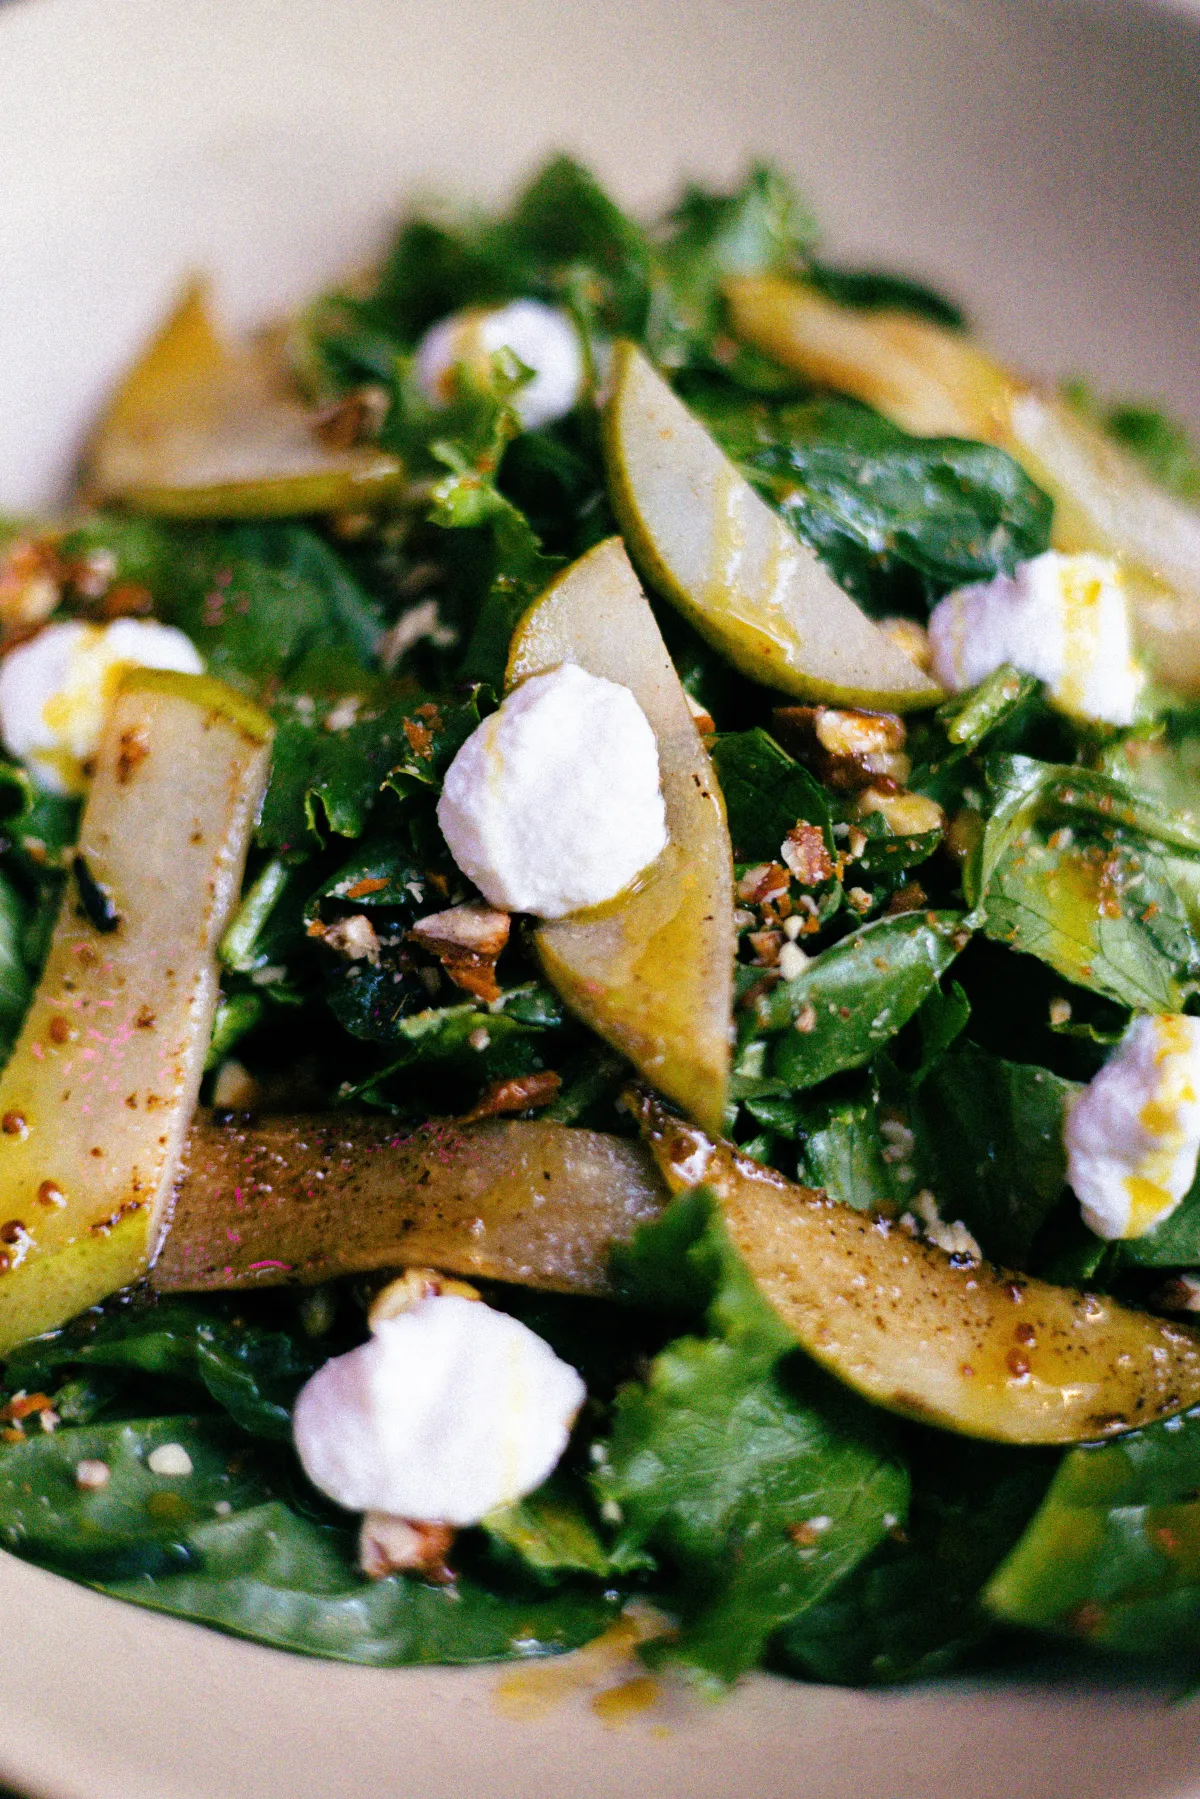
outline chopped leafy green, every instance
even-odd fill
[[[756,1003],[754,1022],[757,1032],[771,1034],[768,1079],[787,1089],[810,1087],[840,1071],[862,1066],[914,1015],[968,939],[961,913],[906,913],[867,924],[817,956],[792,980],[782,981]]]
[[[965,329],[964,314],[957,304],[920,282],[885,271],[844,267],[813,261],[805,272],[805,280],[827,298],[839,304],[866,310],[899,310],[955,330]]]
[[[1006,1622],[1043,1629],[1097,1646],[1122,1649],[1146,1656],[1200,1657],[1200,1568],[1195,1547],[1200,1538],[1200,1413],[1194,1410],[1103,1445],[1078,1448],[1064,1456],[1044,1502],[1021,1539],[988,1584],[983,1598],[993,1615]]]
[[[1148,473],[1174,496],[1192,504],[1200,504],[1200,455],[1191,435],[1179,421],[1157,407],[1129,401],[1107,404],[1099,400],[1082,380],[1065,383],[1062,390],[1072,402],[1142,463]]]
[[[646,1227],[622,1263],[634,1283],[644,1255],[654,1288],[662,1278],[664,1248],[700,1226],[686,1252],[686,1279],[708,1290],[705,1337],[682,1337],[657,1355],[644,1383],[629,1385],[617,1397],[612,1430],[595,1478],[606,1512],[619,1522],[618,1551],[648,1548],[669,1561],[678,1578],[679,1635],[656,1653],[710,1682],[728,1682],[756,1663],[771,1632],[812,1604],[879,1542],[905,1511],[908,1481],[886,1434],[855,1402],[790,1353],[790,1339],[769,1307],[759,1298],[718,1221],[693,1195],[658,1225]]]
[[[343,1526],[322,1522],[278,1501],[270,1502],[194,1528],[187,1544],[200,1563],[196,1572],[96,1582],[106,1592],[148,1608],[191,1619],[280,1648],[378,1667],[431,1663],[466,1664],[509,1658],[526,1659],[572,1649],[598,1635],[620,1612],[621,1596],[593,1585],[565,1587],[555,1592],[491,1586],[465,1572],[446,1587],[399,1575],[368,1582],[355,1569],[353,1534]]]
[[[1028,1268],[1034,1241],[1061,1199],[1067,1177],[1063,1130],[1066,1109],[1080,1086],[1040,1067],[1003,1060],[969,1043],[958,1043],[936,1062],[920,1092],[921,1141],[932,1166],[932,1180],[943,1216],[964,1221],[990,1258],[1010,1267]]]
[[[735,856],[747,862],[778,859],[784,838],[799,820],[820,826],[831,850],[833,845],[829,799],[818,782],[760,727],[746,732],[720,734],[711,751],[725,801]]]
[[[819,399],[773,407],[726,388],[696,388],[687,395],[747,476],[827,564],[841,584],[860,601],[887,609],[915,609],[958,585],[1008,571],[1048,546],[1052,504],[1004,451],[960,440],[913,437],[862,405],[843,399]]]

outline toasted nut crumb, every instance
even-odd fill
[[[76,1486],[82,1491],[98,1491],[107,1486],[111,1477],[109,1465],[99,1459],[84,1459],[76,1464],[74,1476]]]
[[[835,872],[834,862],[826,847],[824,835],[820,828],[801,820],[792,828],[780,849],[780,859],[803,886],[817,886],[831,879]]]
[[[500,997],[501,991],[495,979],[496,962],[508,943],[511,925],[510,915],[480,903],[464,903],[418,920],[408,934],[410,939],[437,957],[450,980],[462,989],[489,1002]]]
[[[322,940],[325,945],[348,960],[355,961],[365,959],[372,967],[378,964],[380,957],[379,939],[371,922],[364,914],[356,914],[338,920],[326,927]]]
[[[158,1446],[147,1456],[147,1466],[152,1473],[166,1477],[186,1477],[193,1473],[193,1464],[189,1454],[182,1444],[172,1442]]]
[[[936,802],[923,795],[912,793],[888,792],[877,786],[866,787],[859,797],[855,807],[859,816],[866,817],[873,813],[881,814],[891,831],[897,835],[918,836],[942,829],[945,823],[943,810]]]
[[[379,1579],[395,1572],[416,1572],[434,1584],[451,1584],[455,1576],[445,1563],[455,1538],[455,1529],[448,1525],[410,1521],[382,1512],[366,1512],[363,1517],[359,1542],[359,1566],[370,1579]]]
[[[498,1080],[488,1085],[474,1106],[463,1117],[465,1122],[538,1108],[549,1103],[561,1087],[561,1078],[555,1071],[545,1070],[514,1078]]]
[[[795,1018],[793,1028],[801,1034],[809,1034],[815,1030],[817,1022],[817,1015],[815,1006],[809,1001],[801,1009]]]

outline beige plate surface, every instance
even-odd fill
[[[192,266],[212,268],[233,322],[253,321],[370,251],[398,198],[415,183],[489,196],[552,146],[575,148],[630,202],[653,203],[683,170],[726,178],[756,149],[803,175],[840,251],[897,262],[962,292],[998,348],[1035,369],[1089,373],[1107,388],[1163,395],[1200,422],[1200,24],[1182,6],[1072,0],[340,0],[0,0],[0,508],[44,503],[62,487],[80,436],[117,372]],[[671,1702],[616,1727],[591,1713],[586,1692],[519,1723],[497,1705],[497,1671],[377,1673],[294,1659],[136,1612],[0,1556],[3,1632],[0,1776],[50,1799],[343,1799],[405,1793],[424,1799],[582,1799],[583,1795],[844,1799],[1198,1799],[1200,1739],[1195,1712],[1124,1690],[935,1688],[882,1697],[756,1681],[718,1711]]]

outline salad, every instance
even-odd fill
[[[5,522],[0,535],[0,1354],[0,1545],[108,1594],[287,1649],[376,1665],[526,1658],[577,1647],[632,1617],[647,1661],[721,1690],[755,1667],[841,1684],[903,1681],[1059,1644],[1195,1677],[1200,1646],[1200,1006],[1200,466],[1182,430],[1152,409],[1039,386],[991,361],[951,302],[906,278],[826,262],[804,201],[766,165],[729,193],[692,188],[653,226],[628,218],[581,167],[556,157],[497,215],[432,210],[407,218],[379,264],[242,348],[224,343],[194,285],[124,382],[87,448],[69,517]]]

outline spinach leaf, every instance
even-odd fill
[[[711,1683],[727,1683],[756,1663],[771,1632],[815,1602],[898,1522],[906,1507],[907,1481],[882,1421],[791,1352],[791,1340],[772,1310],[760,1298],[702,1192],[688,1196],[638,1237],[622,1259],[623,1273],[635,1290],[659,1292],[668,1266],[683,1252],[682,1283],[693,1299],[706,1290],[705,1335],[677,1339],[657,1355],[645,1380],[621,1389],[595,1481],[606,1512],[619,1520],[618,1552],[649,1550],[668,1561],[679,1581],[674,1601],[681,1620],[678,1638],[652,1651]]]
[[[86,1314],[82,1322],[31,1340],[9,1356],[6,1372],[7,1384],[36,1389],[50,1384],[54,1371],[67,1367],[119,1368],[199,1384],[249,1435],[280,1439],[290,1438],[290,1408],[296,1392],[324,1357],[302,1341],[282,1331],[230,1322],[198,1306],[164,1305],[140,1312],[119,1309],[104,1315]]]
[[[508,1078],[546,1066],[540,1044],[563,1026],[564,1016],[550,990],[530,987],[509,990],[504,1009],[494,1011],[471,1003],[406,1012],[388,973],[385,984],[376,981],[377,971],[368,970],[330,997],[336,1016],[355,1035],[390,1046],[393,1052],[384,1066],[343,1091],[342,1098],[364,1097],[369,1103],[386,1103],[382,1096],[387,1081],[417,1065],[434,1066],[478,1080]]]
[[[262,1463],[247,1451],[246,1439],[224,1419],[210,1417],[166,1416],[151,1419],[61,1427],[52,1435],[32,1435],[20,1444],[0,1445],[0,1543],[32,1559],[90,1577],[146,1576],[186,1566],[196,1558],[189,1536],[212,1518],[215,1506],[238,1508],[263,1502],[272,1491]],[[152,1452],[169,1444],[182,1446],[193,1467],[185,1477],[155,1474],[147,1464]],[[101,1461],[108,1470],[107,1482],[96,1490],[81,1489],[75,1477],[79,1462]]]
[[[27,959],[27,939],[28,913],[13,885],[0,875],[0,1055],[5,1054],[16,1038],[32,993],[31,971]]]
[[[624,1556],[612,1552],[599,1530],[595,1502],[582,1485],[560,1469],[543,1486],[523,1500],[491,1512],[482,1520],[481,1527],[501,1557],[515,1560],[529,1574],[547,1586],[560,1584],[564,1578],[583,1575],[605,1580],[635,1568],[653,1567],[653,1560],[641,1552]]]
[[[789,756],[764,729],[756,728],[745,732],[720,734],[711,750],[726,806],[735,854],[740,860],[751,862],[778,859],[785,836],[800,819],[822,828],[828,849],[833,848],[830,808],[826,793],[812,775]]]
[[[899,310],[955,330],[965,330],[966,322],[962,310],[956,303],[919,282],[884,271],[843,267],[820,262],[811,262],[805,272],[805,281],[827,298],[839,304],[863,310]]]
[[[1091,835],[1050,832],[1034,824],[1012,843],[993,872],[981,910],[985,935],[1020,952],[1034,955],[1068,979],[1134,1009],[1152,1012],[1179,1011],[1193,984],[1199,956],[1183,904],[1160,857],[1149,850]]]
[[[652,355],[666,367],[706,360],[724,323],[723,280],[734,275],[798,272],[817,236],[816,222],[787,180],[769,164],[755,163],[740,186],[727,194],[689,185],[669,219],[663,241],[658,246],[655,295],[646,333]],[[740,375],[749,356],[731,341],[722,350],[722,361]],[[795,385],[785,375],[783,385]]]
[[[619,1613],[622,1597],[609,1590],[574,1585],[551,1593],[493,1586],[463,1571],[451,1586],[436,1586],[400,1575],[369,1582],[356,1571],[353,1534],[343,1526],[321,1522],[279,1501],[270,1501],[225,1519],[197,1526],[189,1533],[188,1547],[199,1563],[197,1570],[159,1577],[98,1582],[102,1590],[145,1607],[200,1622],[280,1648],[377,1667],[435,1663],[464,1664],[503,1659],[526,1659],[574,1648],[598,1635]]]
[[[990,1581],[983,1597],[992,1614],[1005,1622],[1043,1629],[1102,1647],[1125,1649],[1144,1656],[1185,1658],[1194,1665],[1200,1653],[1200,1571],[1196,1550],[1200,1531],[1200,1411],[1194,1410],[1105,1444],[1074,1449],[1063,1458],[1043,1504],[1017,1545]]]
[[[1020,1536],[1044,1494],[1054,1468],[1054,1456],[972,1442],[947,1435],[916,1431],[905,1434],[912,1479],[912,1499],[904,1529],[895,1531],[843,1581],[778,1635],[769,1654],[775,1666],[793,1675],[841,1684],[878,1684],[927,1678],[948,1672],[985,1638],[993,1623],[980,1603],[980,1589]]]
[[[920,913],[892,916],[861,927],[811,960],[799,975],[778,985],[755,1004],[754,1023],[758,1031],[771,1034],[768,1081],[776,1084],[775,1091],[813,1086],[837,1072],[862,1066],[913,1016],[968,940],[961,913],[950,912]],[[739,1098],[768,1089],[751,1087],[741,1094],[735,1078],[734,1091]]]
[[[820,399],[773,407],[728,389],[689,390],[689,399],[745,474],[824,561],[841,584],[863,604],[895,608],[897,579],[908,581],[911,604],[929,603],[953,587],[1008,571],[1048,547],[1052,503],[1004,451],[962,440],[915,438],[855,401]]]
[[[797,1177],[858,1210],[896,1214],[905,1210],[922,1176],[914,1165],[914,1145],[897,1131],[889,1142],[882,1131],[879,1096],[872,1092],[867,1098],[832,1098],[810,1101],[804,1119]]]
[[[1066,1180],[1066,1159],[1062,1135],[1066,1108],[1081,1087],[1041,1067],[1007,1061],[969,1043],[959,1043],[937,1061],[922,1087],[916,1107],[919,1134],[943,1216],[962,1219],[990,1258],[1010,1267],[1028,1268],[1034,1240],[1062,1198]]]

